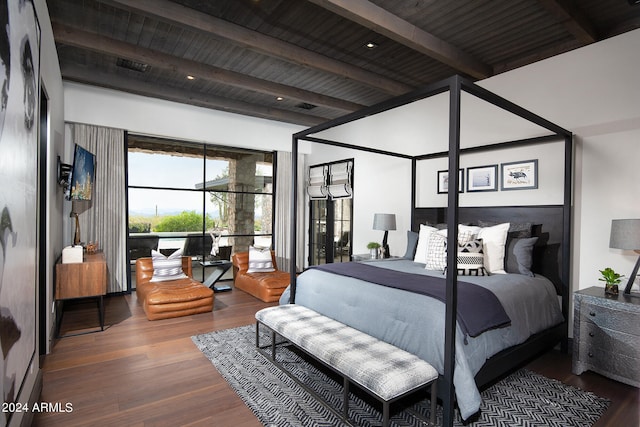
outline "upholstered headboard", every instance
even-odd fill
[[[532,271],[548,278],[555,284],[558,294],[568,298],[569,291],[569,283],[563,283],[562,272],[569,268],[569,260],[563,260],[563,229],[564,219],[562,206],[550,205],[543,206],[491,207],[459,207],[459,223],[470,224],[475,224],[479,221],[494,222],[513,222],[522,223],[529,222],[533,224],[533,235],[540,237],[534,249],[534,262]],[[447,208],[414,208],[412,231],[419,231],[419,224],[433,224],[446,223]]]

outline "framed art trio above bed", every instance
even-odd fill
[[[292,143],[294,178],[292,184],[291,259],[296,259],[296,209],[298,184],[295,172],[299,141],[331,145],[406,159],[411,166],[411,230],[407,230],[407,251],[402,258],[365,263],[343,263],[309,269],[298,276],[292,270],[290,286],[280,302],[301,304],[421,357],[440,372],[439,396],[443,405],[443,425],[453,425],[454,411],[458,407],[462,419],[470,419],[480,408],[480,389],[540,353],[558,344],[566,348],[569,295],[569,269],[572,157],[572,133],[459,76],[455,76],[419,90],[295,134]],[[460,207],[460,155],[525,146],[563,143],[564,159],[563,203],[551,205],[494,206]],[[425,155],[398,153],[318,137],[323,131],[395,109],[439,94],[448,94],[448,150],[434,152],[425,144]],[[461,148],[461,100],[462,92],[543,128],[544,134]],[[417,207],[418,162],[445,157],[448,165],[447,207]]]

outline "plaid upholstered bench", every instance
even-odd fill
[[[382,402],[383,410],[383,426],[388,426],[390,415],[390,403],[430,384],[431,408],[430,424],[435,425],[437,371],[425,361],[412,354],[318,313],[305,307],[294,304],[288,304],[262,309],[256,313],[256,346],[269,358],[266,348],[271,348],[270,360],[284,370],[276,360],[276,334],[288,341],[342,376],[344,381],[342,414],[336,413],[348,422],[348,408],[349,382],[354,383]],[[260,342],[260,325],[266,326],[271,332],[271,343],[263,346]],[[311,393],[330,409],[313,391],[307,388]]]

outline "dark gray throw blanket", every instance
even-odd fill
[[[410,273],[377,267],[363,263],[348,262],[325,264],[311,267],[327,272],[350,277],[385,286],[422,294],[436,299],[446,304],[446,282],[445,278]],[[480,335],[483,331],[510,325],[511,321],[500,302],[493,292],[480,286],[466,282],[458,281],[457,320],[464,334],[473,337]]]

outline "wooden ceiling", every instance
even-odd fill
[[[47,0],[63,79],[209,108],[308,126],[314,125],[410,91],[421,86],[458,74],[479,80],[640,27],[640,6],[630,0],[210,0]]]

